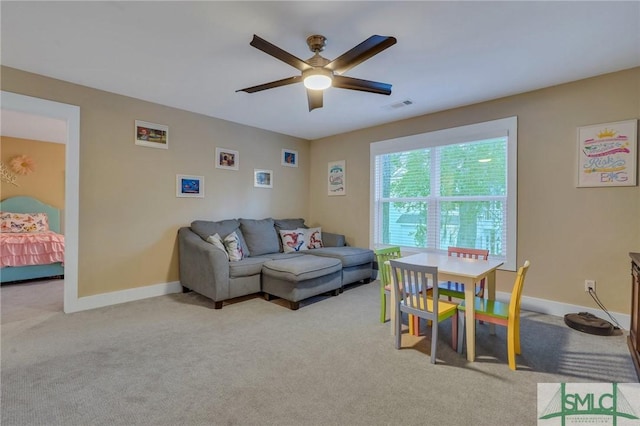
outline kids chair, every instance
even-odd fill
[[[448,247],[448,255],[458,257],[488,260],[489,250],[457,247]],[[464,284],[456,282],[447,281],[439,283],[440,295],[447,296],[449,301],[453,297],[460,299],[465,299],[464,290]],[[480,297],[483,297],[484,293],[485,280],[483,279],[480,283],[480,290],[475,294]]]
[[[521,354],[520,337],[520,303],[525,277],[531,262],[527,260],[522,267],[519,268],[512,291],[509,303],[504,303],[497,301],[476,297],[474,305],[475,319],[494,324],[505,326],[507,327],[507,345],[509,369],[516,370],[515,354]],[[465,322],[464,324],[465,303],[463,302],[458,305],[458,316],[461,323],[461,330],[458,336],[458,353],[462,352],[463,341]]]
[[[431,363],[436,364],[436,353],[439,322],[452,318],[452,346],[455,351],[458,344],[458,327],[457,304],[439,299],[438,286],[433,286],[429,283],[438,283],[438,268],[434,266],[428,266],[409,264],[396,260],[390,260],[392,281],[395,294],[395,332],[395,349],[401,349],[401,316],[403,312],[409,315],[431,321]]]

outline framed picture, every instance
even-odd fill
[[[254,187],[267,188],[273,188],[273,174],[272,170],[254,169]]]
[[[135,120],[135,144],[141,146],[164,149],[168,149],[168,126],[164,125],[156,124],[144,121]]]
[[[176,177],[176,197],[191,198],[204,198],[204,176],[198,176],[177,174]]]
[[[234,150],[223,148],[216,148],[216,168],[226,169],[231,170],[239,170],[239,152]]]
[[[294,167],[298,167],[298,155],[297,151],[286,149],[282,149],[281,159],[281,163],[283,166]]]
[[[578,127],[578,187],[600,187],[623,186],[635,186],[637,181],[637,119],[607,123]]]
[[[328,196],[346,195],[346,184],[345,161],[341,159],[341,161],[328,162]]]

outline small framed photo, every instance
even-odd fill
[[[144,121],[135,120],[135,144],[141,146],[164,149],[168,149],[168,126],[164,125],[156,124]]]
[[[231,170],[239,170],[239,152],[234,150],[223,148],[216,148],[216,168],[226,169]]]
[[[265,188],[273,188],[273,174],[272,170],[254,169],[254,187]]]
[[[198,176],[177,174],[176,177],[176,197],[191,198],[204,198],[204,176]]]
[[[282,166],[294,167],[298,167],[298,152],[293,150],[286,149],[282,149],[281,162]]]

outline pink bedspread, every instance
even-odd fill
[[[48,232],[28,233],[1,233],[0,238],[1,256],[0,263],[0,267],[48,264],[59,262],[64,262],[64,235],[49,231]]]

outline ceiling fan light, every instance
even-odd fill
[[[313,69],[303,75],[304,78],[303,81],[305,87],[312,90],[324,90],[331,86],[332,82],[332,75],[330,71],[322,69]]]

